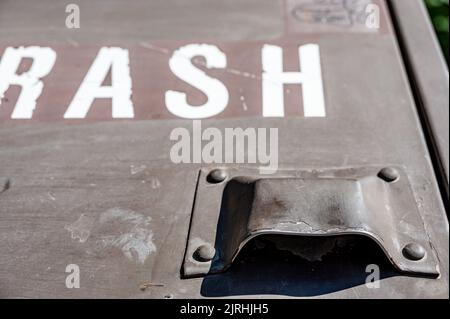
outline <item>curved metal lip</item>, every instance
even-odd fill
[[[337,231],[326,232],[322,233],[300,233],[291,231],[263,230],[254,231],[247,236],[245,238],[239,245],[237,250],[234,253],[231,259],[231,263],[227,265],[224,269],[224,271],[228,269],[237,257],[244,246],[254,239],[261,236],[268,235],[294,236],[297,237],[333,237],[351,235],[363,236],[368,238],[375,242],[381,249],[390,262],[395,268],[397,271],[404,272],[395,262],[392,256],[389,252],[382,244],[383,240],[374,234],[367,231],[354,230],[352,231],[347,229],[341,232]]]
[[[355,235],[365,237],[370,239],[380,247],[386,257],[394,268],[399,272],[406,274],[411,274],[416,272],[403,269],[397,263],[392,255],[383,245],[383,240],[378,236],[368,231],[346,229],[341,232],[336,230],[322,233],[302,233],[290,231],[270,230],[258,230],[251,233],[246,236],[243,241],[239,244],[238,249],[234,252],[230,262],[226,264],[221,273],[229,269],[237,257],[244,246],[254,239],[261,236],[268,235],[293,236],[298,237],[333,237],[351,235]],[[437,278],[440,274],[438,268],[437,268],[435,273],[423,273],[432,278]],[[413,262],[418,263],[423,262],[428,257],[426,253],[423,259]]]

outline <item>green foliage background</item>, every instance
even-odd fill
[[[449,0],[424,0],[427,6],[438,37],[442,47],[445,56],[448,63],[449,55]]]

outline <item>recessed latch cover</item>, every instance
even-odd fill
[[[405,172],[399,167],[366,167],[360,168],[300,171],[296,170],[280,171],[272,175],[259,174],[259,170],[232,168],[211,171],[203,169],[200,171],[183,269],[183,276],[188,277],[195,277],[224,271],[229,267],[243,246],[251,239],[258,235],[271,234],[309,236],[362,235],[374,240],[383,250],[393,265],[401,272],[423,275],[437,276],[439,272],[434,252],[421,218]]]

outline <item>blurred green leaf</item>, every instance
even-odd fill
[[[436,31],[437,35],[442,47],[445,56],[448,63],[449,55],[449,0],[425,0],[430,16]]]

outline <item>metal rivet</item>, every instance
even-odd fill
[[[406,245],[405,246],[402,251],[404,256],[408,259],[415,261],[416,261],[420,260],[424,258],[426,253],[425,249],[420,244],[414,243],[410,243]]]
[[[219,169],[215,169],[208,174],[207,179],[208,182],[213,184],[222,182],[226,179],[228,175],[227,175],[226,171]]]
[[[214,258],[215,254],[215,249],[212,245],[208,244],[203,244],[197,248],[193,255],[194,259],[201,262],[206,262],[210,261]]]
[[[378,177],[382,179],[387,182],[392,182],[396,181],[399,177],[399,174],[397,170],[391,167],[385,167],[387,168],[383,168],[378,174]]]

